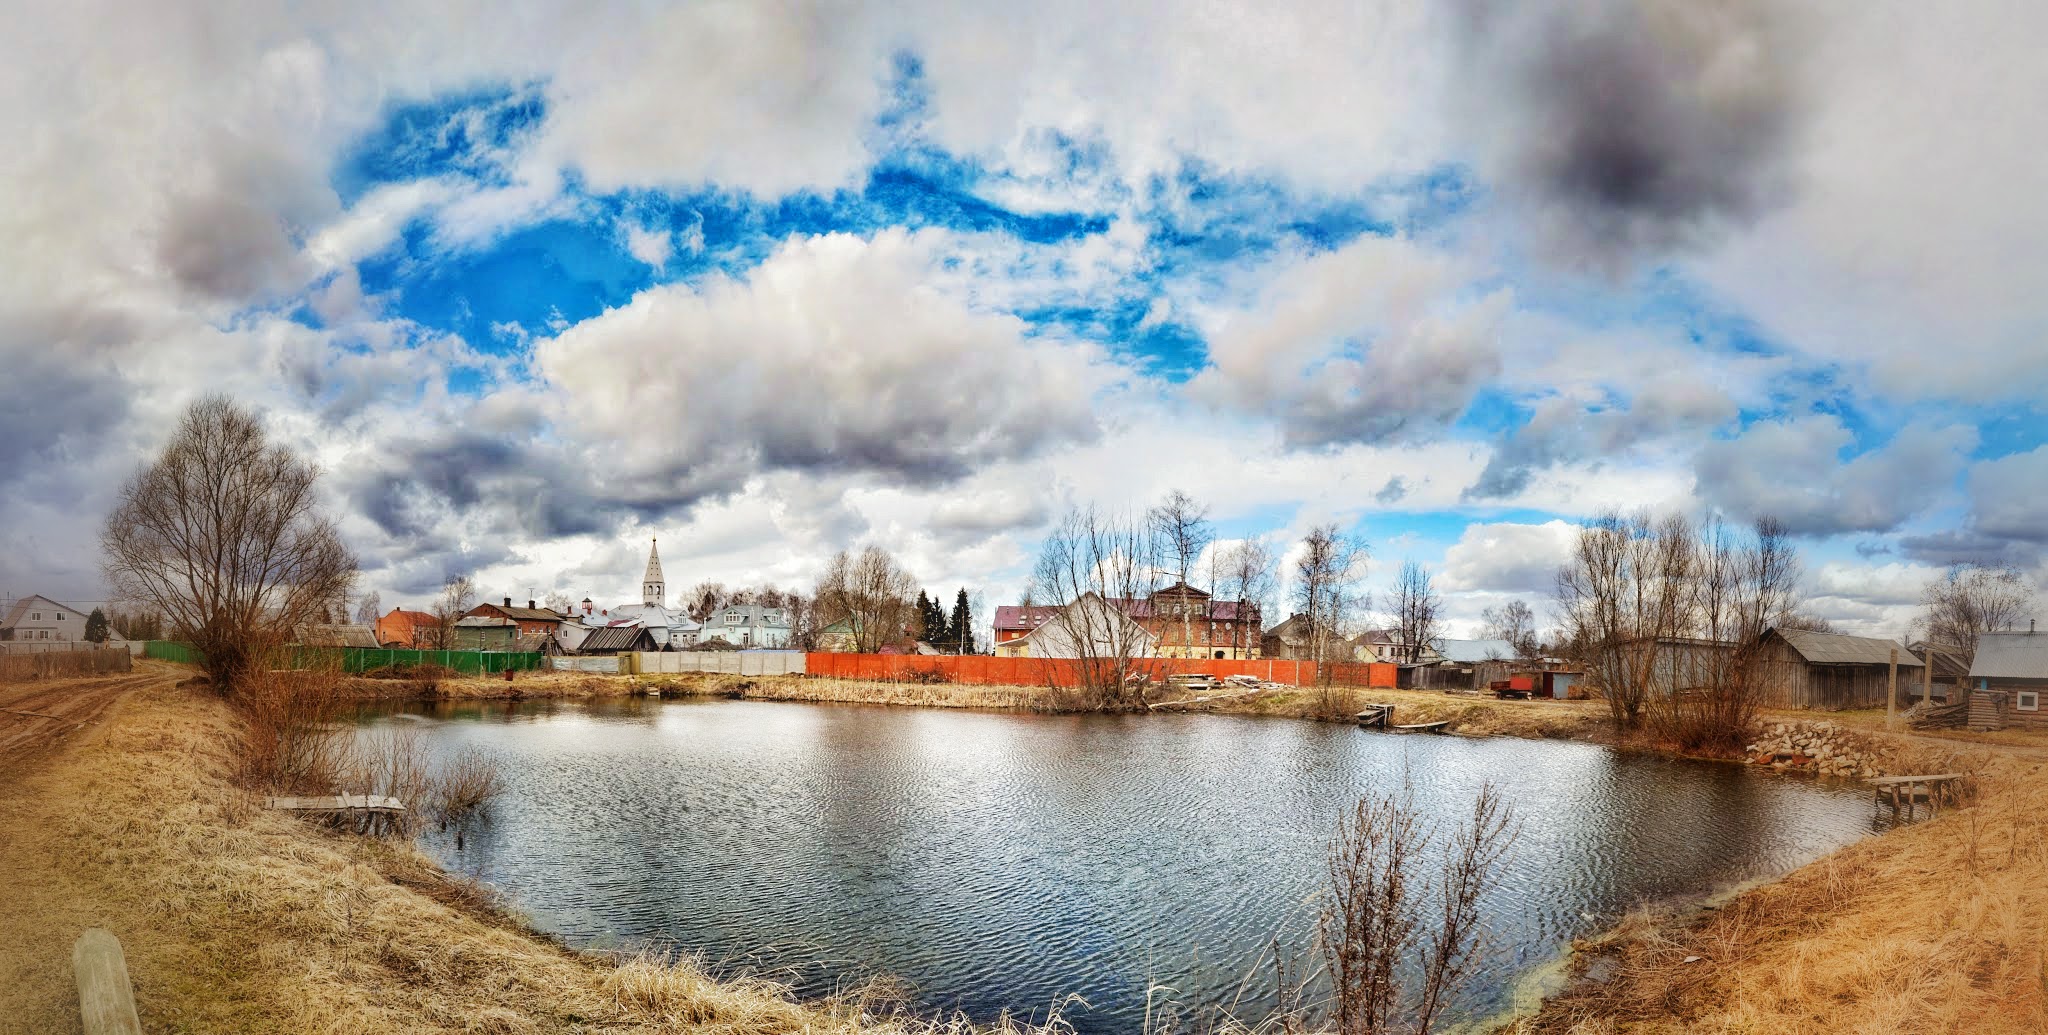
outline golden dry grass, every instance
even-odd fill
[[[690,960],[643,956],[623,964],[578,954],[531,934],[488,907],[488,896],[449,879],[405,843],[335,834],[260,807],[253,793],[234,784],[236,721],[221,700],[162,681],[128,694],[104,721],[28,771],[0,774],[0,998],[0,1033],[76,1031],[76,999],[69,969],[70,947],[85,927],[105,926],[122,938],[145,1026],[151,1031],[246,1033],[633,1032],[920,1031],[920,1025],[875,1015],[856,997],[824,1004],[799,1004],[765,982],[713,982]]]
[[[1517,1035],[1694,1032],[1739,1033],[2035,1033],[2048,1030],[2048,956],[2048,769],[2032,757],[2001,753],[1996,756],[1897,758],[1899,768],[1982,765],[1978,805],[1855,844],[1777,882],[1738,895],[1719,909],[1691,918],[1636,916],[1600,943],[1581,946],[1573,967],[1581,977],[1534,1016],[1501,1029]]]

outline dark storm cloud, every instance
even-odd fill
[[[30,471],[79,467],[100,459],[104,448],[103,437],[123,423],[130,408],[130,387],[112,367],[97,368],[81,353],[0,342],[0,440],[8,444],[0,453],[0,487],[10,487]]]
[[[1683,246],[1729,222],[1749,221],[1782,194],[1784,155],[1801,111],[1791,64],[1798,49],[1783,15],[1750,0],[1588,0],[1582,3],[1528,4],[1466,0],[1457,20],[1459,49],[1466,59],[1462,84],[1488,172],[1512,194],[1549,211],[1551,230],[1584,261],[1616,267],[1633,252]]]
[[[1403,478],[1399,476],[1393,476],[1374,495],[1375,500],[1384,505],[1391,505],[1398,502],[1408,494],[1408,488]]]
[[[1900,549],[1908,559],[1931,565],[1944,566],[1956,564],[2011,565],[2025,569],[2033,568],[2043,559],[2040,545],[1966,530],[1947,530],[1924,535],[1902,537],[1899,542]]]

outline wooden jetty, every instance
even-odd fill
[[[407,810],[403,803],[395,797],[363,794],[359,795],[339,795],[287,797],[273,796],[266,799],[267,808],[318,815],[337,825],[354,827],[359,831],[373,832],[379,829],[392,829]]]
[[[93,928],[86,931],[75,943],[73,956],[75,979],[79,995],[81,1030],[87,1035],[141,1035],[143,1030],[139,1021],[123,950],[118,938],[105,928]]]
[[[1930,817],[1937,815],[1944,799],[1953,805],[1958,789],[1956,783],[1964,778],[1964,774],[1908,775],[1874,778],[1866,781],[1875,788],[1875,803],[1880,806],[1888,804],[1895,819],[1903,813],[1910,820],[1919,801],[1925,800],[1929,807]]]
[[[1393,731],[1400,733],[1444,733],[1450,724],[1448,720],[1393,726]]]
[[[1385,730],[1389,728],[1395,705],[1383,703],[1369,703],[1355,716],[1361,727],[1374,728]]]

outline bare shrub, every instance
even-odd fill
[[[435,785],[434,807],[442,823],[457,822],[472,816],[486,815],[491,803],[503,793],[504,783],[502,770],[498,763],[474,747],[465,747],[454,753],[443,765]]]
[[[281,794],[332,793],[350,764],[350,738],[337,724],[350,706],[339,674],[329,669],[248,673],[236,683],[231,697],[244,722],[240,773],[252,785]]]
[[[409,725],[391,725],[363,732],[354,737],[338,782],[342,793],[393,797],[406,808],[402,817],[381,827],[388,833],[409,834],[415,829],[432,797],[433,784],[426,745],[418,729]]]
[[[1333,898],[1321,921],[1322,952],[1331,987],[1331,1025],[1339,1035],[1377,1035],[1402,1029],[1426,1035],[1440,1019],[1485,947],[1478,902],[1495,881],[1516,832],[1508,808],[1490,784],[1477,795],[1469,822],[1452,831],[1441,866],[1432,879],[1413,872],[1436,836],[1420,819],[1407,796],[1364,796],[1341,823],[1327,863]]]

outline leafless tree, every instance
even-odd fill
[[[1609,511],[1581,526],[1570,562],[1560,571],[1557,584],[1558,609],[1569,651],[1604,695],[1618,728],[1635,729],[1640,725],[1652,685],[1665,670],[1667,653],[1689,623],[1690,570],[1694,554],[1690,525],[1680,516],[1653,524],[1646,512],[1627,517]]]
[[[473,578],[466,574],[458,574],[447,578],[431,610],[435,618],[434,641],[436,649],[453,649],[457,644],[456,623],[475,606],[476,592]]]
[[[791,590],[783,596],[783,605],[787,612],[790,628],[790,644],[792,648],[807,651],[815,648],[817,624],[815,617],[815,607],[810,597]]]
[[[1485,637],[1504,640],[1512,645],[1518,657],[1526,659],[1538,657],[1543,651],[1537,635],[1533,610],[1523,600],[1515,599],[1500,606],[1484,609],[1481,614]]]
[[[284,446],[269,443],[256,414],[224,397],[214,395],[189,406],[161,455],[127,482],[100,535],[105,578],[120,596],[160,613],[203,655],[206,672],[223,688],[263,660],[267,648],[284,641],[354,585],[358,563],[317,503],[317,469]]]
[[[819,620],[828,625],[843,619],[848,621],[856,652],[872,653],[901,639],[914,609],[913,595],[918,589],[915,579],[883,548],[871,544],[856,555],[843,550],[832,559],[815,592]]]
[[[1927,640],[1959,648],[1966,658],[1973,657],[1982,633],[2016,628],[2034,609],[2034,595],[2027,578],[2016,568],[1962,564],[1953,566],[1923,590],[1921,614],[1916,622]]]
[[[1240,648],[1254,647],[1261,630],[1261,619],[1274,592],[1276,560],[1271,547],[1261,538],[1249,537],[1232,543],[1217,551],[1218,577],[1211,580],[1220,588],[1216,591],[1220,597],[1236,600],[1239,608],[1239,620],[1235,625],[1233,646]],[[1253,643],[1237,642],[1247,633],[1255,639]]]
[[[1332,898],[1322,917],[1321,947],[1332,990],[1333,1029],[1341,1035],[1369,1035],[1404,1030],[1424,1035],[1434,1029],[1486,946],[1479,902],[1496,881],[1516,834],[1511,814],[1496,791],[1488,784],[1476,797],[1470,821],[1453,832],[1434,880],[1416,873],[1435,834],[1419,817],[1409,797],[1366,795],[1341,822],[1327,862]],[[1404,982],[1403,963],[1412,958],[1418,962],[1411,985]]]
[[[722,583],[707,580],[700,582],[690,589],[681,603],[692,619],[698,622],[707,622],[727,601],[727,591]]]
[[[1295,565],[1294,594],[1296,606],[1309,623],[1308,638],[1312,660],[1322,663],[1339,660],[1339,644],[1352,615],[1369,605],[1355,587],[1365,568],[1367,553],[1365,546],[1349,537],[1333,523],[1313,527],[1303,539],[1301,551]]]
[[[355,616],[356,620],[359,624],[373,624],[382,616],[381,595],[373,591],[362,599],[357,608]]]
[[[1147,526],[1106,516],[1092,508],[1070,510],[1043,541],[1032,581],[1032,599],[1061,607],[1046,626],[1049,645],[1057,640],[1056,650],[1081,662],[1081,690],[1094,707],[1118,709],[1143,705],[1142,675],[1149,674],[1142,660],[1151,654],[1152,640],[1124,611],[1148,584],[1151,553]]]
[[[1155,556],[1154,563],[1158,571],[1174,578],[1182,588],[1192,588],[1193,569],[1212,539],[1212,528],[1207,518],[1208,508],[1181,490],[1175,489],[1158,505],[1148,511],[1147,520]],[[1193,616],[1191,606],[1180,606],[1178,610],[1182,632],[1180,646],[1182,656],[1194,657]],[[1208,618],[1206,611],[1203,616],[1205,626]]]
[[[1411,662],[1420,660],[1423,653],[1437,637],[1443,601],[1434,588],[1433,578],[1427,567],[1411,559],[1404,562],[1397,577],[1389,617]]]
[[[567,592],[551,591],[544,595],[541,602],[546,609],[565,615],[570,614],[575,611],[576,603]]]

